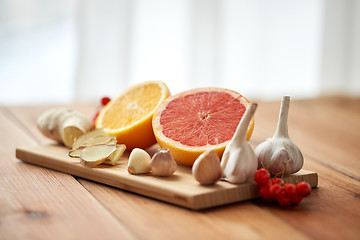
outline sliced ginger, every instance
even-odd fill
[[[72,157],[80,157],[81,153],[84,148],[96,145],[116,145],[117,142],[115,137],[107,138],[107,139],[104,137],[93,137],[95,138],[91,138],[91,140],[78,147],[73,149],[69,151],[69,156]]]
[[[74,141],[74,142],[72,146],[73,151],[75,149],[82,148],[94,145],[103,144],[116,144],[116,138],[105,133],[106,132],[102,129],[94,129],[82,135]]]
[[[83,149],[80,156],[81,162],[90,167],[94,167],[104,162],[116,149],[116,145],[96,145],[88,147],[87,147]]]
[[[76,149],[70,150],[68,155],[71,157],[78,158],[80,158],[81,152],[82,152],[84,148],[78,148]]]
[[[116,138],[107,134],[101,129],[94,129],[84,134],[75,140],[72,148],[69,152],[69,157],[79,158],[83,164],[90,167],[94,167],[102,163],[110,165],[115,165],[120,159],[127,147],[123,144],[117,144]]]
[[[126,148],[125,144],[118,144],[115,151],[112,153],[110,155],[103,163],[104,164],[112,165],[116,165],[116,164],[120,159],[126,149]]]

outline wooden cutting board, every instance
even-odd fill
[[[16,148],[16,157],[20,160],[40,166],[52,169],[98,182],[163,201],[191,209],[198,210],[251,199],[258,197],[257,184],[253,181],[241,184],[232,184],[224,181],[220,181],[212,186],[202,186],[195,180],[191,173],[191,167],[179,166],[176,172],[171,177],[157,177],[149,174],[137,175],[132,175],[127,172],[127,164],[129,153],[126,151],[117,165],[113,166],[101,165],[98,167],[92,168],[82,165],[78,158],[72,158],[68,156],[68,149],[59,145],[41,145],[37,146],[27,146]],[[305,170],[302,170],[286,178],[284,182],[290,182],[295,183],[301,181],[307,181],[312,187],[316,187],[318,183],[318,177],[317,173]],[[147,150],[152,156],[155,148]]]

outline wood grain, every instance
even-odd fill
[[[101,237],[108,239],[117,239],[119,235],[131,239],[135,236],[125,228],[108,211],[104,211],[104,207],[90,194],[70,175],[46,169],[23,163],[15,158],[15,146],[25,144],[36,144],[36,142],[23,128],[18,126],[12,117],[8,115],[6,110],[0,108],[0,130],[1,134],[0,157],[0,239],[53,239],[56,232],[56,238],[63,239],[97,239]]]
[[[42,239],[37,229],[45,231],[44,235],[49,236],[51,230],[53,239],[73,239],[69,235],[61,232],[67,229],[74,234],[75,238],[80,236],[91,240],[102,234],[101,228],[92,229],[89,233],[75,229],[72,225],[83,227],[95,219],[104,219],[103,215],[111,215],[119,225],[137,239],[219,239],[278,239],[279,237],[297,239],[357,239],[360,234],[359,224],[360,220],[360,189],[358,168],[360,163],[357,153],[359,148],[360,99],[354,99],[346,97],[330,97],[326,98],[291,101],[289,116],[289,134],[301,149],[305,157],[304,168],[317,172],[319,179],[318,188],[312,190],[312,194],[303,200],[300,205],[286,208],[267,203],[259,199],[232,204],[200,211],[192,211],[106,185],[80,178],[68,186],[67,179],[72,176],[33,166],[22,173],[16,172],[14,176],[1,168],[1,188],[5,180],[8,187],[0,192],[1,203],[6,203],[0,211],[0,235],[8,239]],[[34,107],[22,106],[17,107],[11,106],[8,110],[6,116],[9,121],[15,123],[19,130],[15,135],[10,130],[0,141],[6,143],[1,150],[6,152],[5,156],[1,153],[1,163],[6,159],[12,159],[9,164],[22,168],[29,165],[15,160],[15,148],[28,144],[49,143],[37,131],[34,124],[38,113],[50,106],[38,106]],[[55,216],[53,221],[39,221],[35,224],[24,224],[27,214],[18,214],[16,199],[21,199],[22,194],[16,191],[20,183],[25,188],[34,189],[40,203],[31,200],[26,207],[31,209],[37,206],[44,207],[52,204],[53,198],[46,195],[54,194],[48,185],[57,186],[64,192],[75,191],[71,200],[75,202],[66,201],[63,208],[60,202],[56,204],[61,207],[63,219],[62,224]],[[258,109],[255,115],[255,127],[251,143],[255,146],[274,133],[280,105],[280,101],[274,102],[259,102]],[[81,206],[76,199],[78,194],[82,196],[86,192],[102,207],[101,211],[96,211],[81,218],[82,211],[74,211],[75,208]],[[96,107],[90,104],[71,106],[84,112],[91,114]],[[86,222],[82,225],[73,222],[69,217]],[[21,178],[24,173],[26,180],[19,183],[16,179]],[[33,199],[31,193],[27,192],[23,197]],[[19,223],[22,227],[21,233],[16,233]],[[6,123],[1,131],[13,126]],[[98,208],[93,200],[89,206]],[[6,215],[16,215],[16,218],[9,219]],[[47,194],[38,195],[39,191],[45,191]],[[34,174],[32,168],[36,169],[38,174]],[[37,176],[29,178],[28,174]]]
[[[92,168],[82,165],[78,158],[72,158],[68,156],[69,149],[59,145],[39,145],[37,146],[30,146],[20,147],[16,149],[16,155],[18,159],[34,164],[102,183],[140,194],[170,203],[196,210],[252,199],[258,197],[258,192],[256,183],[251,181],[241,184],[233,184],[223,181],[219,181],[216,185],[207,186],[199,185],[191,173],[191,168],[184,166],[178,166],[176,173],[169,177],[157,177],[150,174],[132,175],[127,172],[127,165],[129,152],[126,152],[115,166],[102,165]],[[297,173],[289,176],[283,180],[294,183],[304,181],[308,182],[312,187],[316,187],[318,182],[318,177],[316,173],[304,170],[302,170]]]

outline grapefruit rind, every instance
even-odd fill
[[[246,98],[240,94],[232,90],[221,88],[211,87],[206,88],[199,88],[193,89],[176,94],[169,97],[165,100],[160,105],[156,110],[153,116],[152,124],[155,137],[157,142],[161,148],[168,148],[171,154],[176,161],[185,165],[192,166],[194,162],[198,157],[202,153],[207,150],[215,150],[220,158],[221,158],[227,144],[229,143],[230,139],[226,141],[216,145],[195,146],[190,146],[184,145],[168,137],[163,134],[163,128],[160,122],[161,115],[171,101],[177,98],[181,97],[198,92],[220,91],[228,93],[240,100],[240,101],[246,108],[250,105],[250,101]],[[253,131],[254,125],[254,116],[249,125],[247,133],[247,140],[249,141],[251,137]]]
[[[156,143],[156,141],[152,127],[152,118],[155,111],[160,105],[170,94],[170,92],[167,86],[164,82],[157,80],[152,80],[139,83],[129,87],[106,105],[100,112],[96,120],[95,127],[98,128],[102,128],[107,134],[111,135],[116,136],[118,142],[126,145],[127,149],[140,148],[144,149],[149,147]],[[116,100],[128,94],[130,94],[140,88],[152,84],[157,85],[160,89],[160,98],[156,106],[154,106],[152,110],[138,120],[126,126],[115,129],[110,128],[102,126],[103,119],[107,111],[114,106],[117,102]]]

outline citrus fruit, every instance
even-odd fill
[[[155,136],[157,141],[162,148],[168,148],[174,159],[183,164],[191,166],[199,155],[205,151],[215,149],[220,158],[225,148],[225,147],[232,137],[246,109],[250,106],[250,102],[242,95],[234,91],[222,88],[197,88],[182,92],[167,98],[158,108],[154,114],[152,123]],[[254,120],[252,117],[247,133],[247,141],[251,137],[254,125]]]
[[[100,112],[95,123],[96,128],[103,128],[107,134],[116,136],[118,143],[125,144],[127,149],[140,148],[148,148],[156,142],[152,128],[152,118],[156,108],[170,95],[168,88],[164,82],[160,81],[147,81],[132,86],[127,89],[118,96],[110,101]]]

